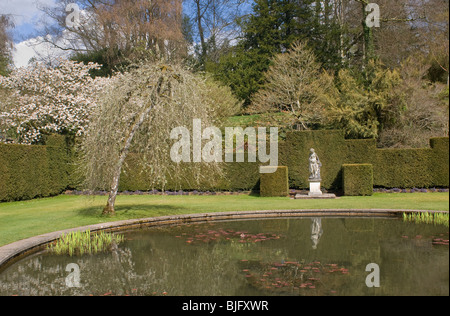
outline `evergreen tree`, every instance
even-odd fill
[[[15,27],[11,21],[10,17],[6,15],[0,15],[0,75],[7,75],[9,71],[10,65],[12,61],[11,51],[12,49],[12,40],[10,35],[8,32],[8,28]]]
[[[218,79],[231,86],[235,94],[244,101],[245,105],[249,105],[253,94],[259,90],[263,83],[264,74],[270,67],[272,58],[276,55],[287,51],[295,41],[301,40],[309,42],[320,63],[326,68],[338,70],[341,64],[340,55],[340,41],[339,37],[340,27],[335,18],[329,1],[299,0],[256,0],[253,9],[253,14],[246,19],[240,22],[243,33],[241,41],[226,55],[221,58],[219,63],[212,65],[208,65],[207,70],[213,72]]]

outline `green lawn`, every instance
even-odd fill
[[[116,209],[117,215],[112,218],[106,218],[101,216],[102,209],[106,202],[107,197],[63,196],[19,202],[0,203],[0,246],[22,239],[54,231],[105,222],[169,215],[215,212],[259,210],[318,209],[366,209],[370,208],[383,209],[405,209],[428,210],[449,210],[449,193],[428,193],[394,194],[377,193],[370,197],[344,197],[334,200],[294,200],[287,198],[264,198],[243,195],[237,196],[118,196]]]

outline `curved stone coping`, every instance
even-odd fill
[[[38,250],[49,243],[54,241],[64,234],[76,231],[83,231],[90,230],[91,232],[106,231],[120,231],[145,227],[149,227],[184,224],[195,223],[201,223],[213,221],[221,221],[253,219],[265,219],[289,217],[391,217],[400,216],[402,213],[425,212],[437,213],[435,212],[449,213],[445,211],[398,210],[380,209],[353,209],[349,210],[337,209],[330,209],[326,210],[277,210],[255,211],[223,212],[167,216],[128,220],[91,225],[48,233],[22,240],[0,247],[0,270],[17,260]]]

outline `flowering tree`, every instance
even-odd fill
[[[17,136],[15,142],[25,144],[33,144],[41,141],[43,135],[52,133],[67,134],[79,136],[83,135],[88,122],[88,118],[95,104],[95,96],[105,85],[110,80],[103,78],[92,79],[89,74],[89,70],[101,68],[98,64],[90,63],[86,65],[66,60],[61,60],[59,66],[55,68],[50,68],[38,63],[25,68],[20,68],[13,71],[9,77],[0,76],[0,87],[9,90],[9,98],[0,105],[0,127],[4,132],[13,130]]]

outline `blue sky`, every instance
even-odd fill
[[[15,45],[15,49],[13,53],[13,57],[14,63],[17,67],[26,66],[31,58],[35,56],[34,50],[48,50],[48,47],[36,46],[35,38],[39,32],[40,19],[42,18],[43,12],[38,9],[38,6],[50,6],[55,4],[56,0],[0,0],[0,14],[6,14],[13,17],[15,28],[11,30]]]
[[[50,5],[54,3],[54,0],[0,0],[0,13],[11,15],[16,26],[12,31],[14,42],[17,43],[30,38],[34,36],[36,32],[42,12],[38,9],[38,5]]]
[[[38,9],[38,5],[50,5],[54,4],[54,0],[0,0],[0,14],[10,15],[13,19],[15,26],[11,31],[15,45],[13,53],[13,60],[15,65],[19,67],[27,64],[30,58],[34,57],[35,53],[33,48],[28,45],[33,42],[31,39],[36,36],[38,30],[40,17],[42,16],[42,12]]]
[[[0,14],[7,14],[12,16],[15,23],[15,27],[12,31],[14,42],[19,43],[30,38],[35,37],[42,13],[38,8],[38,6],[50,6],[56,2],[55,0],[0,0]]]

